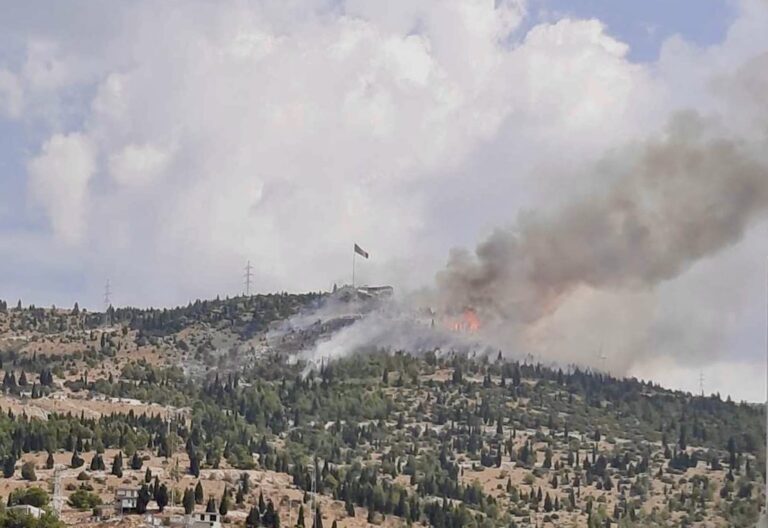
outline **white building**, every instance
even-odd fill
[[[115,493],[115,510],[120,513],[134,511],[137,509],[139,490],[135,488],[118,488]]]
[[[29,505],[16,505],[8,508],[10,511],[17,512],[27,515],[29,515],[37,519],[41,518],[44,512],[41,508]]]
[[[217,512],[196,512],[188,516],[186,524],[187,528],[221,528],[221,515]]]

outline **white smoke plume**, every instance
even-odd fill
[[[454,331],[442,323],[438,315],[428,310],[416,308],[416,304],[395,299],[385,299],[377,298],[365,300],[353,294],[353,289],[347,286],[338,292],[325,298],[321,302],[278,324],[268,333],[268,341],[271,348],[288,355],[293,361],[302,360],[308,362],[305,373],[326,363],[357,352],[383,351],[391,353],[402,351],[419,354],[425,352],[447,353],[456,352],[464,353],[482,351],[485,346],[478,335]]]

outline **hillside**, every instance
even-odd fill
[[[479,355],[442,350],[418,354],[408,350],[360,350],[313,370],[287,352],[333,332],[341,319],[316,324],[316,333],[275,334],[276,325],[323,302],[323,294],[277,294],[197,302],[172,310],[111,309],[105,314],[80,310],[0,305],[0,351],[4,393],[0,398],[0,454],[3,467],[0,494],[10,504],[36,503],[54,509],[54,483],[57,472],[61,482],[61,520],[67,524],[98,524],[90,512],[98,503],[111,503],[118,487],[139,489],[139,508],[171,522],[185,511],[221,510],[226,523],[271,526],[301,525],[346,526],[753,526],[765,497],[765,407],[673,391],[654,385],[575,368],[565,369],[517,361],[503,354]],[[125,515],[119,522],[133,525],[143,522],[139,515]],[[318,521],[311,516],[313,490],[317,490]],[[59,521],[47,515],[36,523],[55,526]]]

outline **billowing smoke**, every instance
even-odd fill
[[[317,368],[324,362],[329,362],[356,352],[384,351],[388,352],[407,351],[411,353],[434,352],[438,355],[442,352],[483,352],[485,345],[478,341],[478,336],[466,333],[458,333],[442,325],[436,323],[435,314],[424,310],[414,310],[412,306],[388,297],[364,299],[351,287],[347,286],[324,298],[318,305],[310,307],[293,317],[274,325],[267,337],[271,348],[287,355],[294,361],[303,360],[307,362],[305,373]]]
[[[597,290],[647,289],[681,274],[694,263],[739,241],[750,224],[768,210],[768,168],[754,157],[749,145],[732,138],[714,136],[708,125],[695,112],[677,114],[671,120],[663,137],[632,145],[613,155],[598,168],[603,172],[604,190],[591,193],[548,215],[524,214],[513,228],[497,230],[472,253],[457,249],[451,254],[447,267],[437,278],[439,295],[445,307],[455,310],[471,307],[483,316],[516,326],[530,325],[553,313],[577,287],[587,286]]]
[[[679,357],[694,355],[703,362],[714,360],[714,334],[701,335],[690,341],[681,327],[685,321],[654,318],[655,287],[682,274],[698,262],[736,244],[768,211],[768,166],[765,155],[768,124],[764,95],[768,90],[768,54],[762,54],[715,84],[731,114],[723,121],[692,111],[680,112],[670,118],[665,129],[656,136],[608,153],[587,177],[588,184],[580,196],[564,203],[554,196],[552,208],[522,214],[514,226],[497,229],[473,251],[453,250],[445,269],[437,274],[436,289],[414,293],[407,301],[414,307],[430,306],[447,322],[471,309],[482,322],[469,341],[438,324],[439,337],[423,326],[407,327],[400,318],[368,316],[307,351],[310,358],[337,357],[373,345],[414,351],[436,345],[445,350],[502,351],[512,357],[586,365],[626,374],[636,365],[638,358],[659,359],[672,350]],[[601,355],[604,340],[608,357]],[[584,174],[583,167],[573,174]]]

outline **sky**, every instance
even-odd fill
[[[760,153],[768,135],[768,114],[759,65],[768,50],[768,2],[764,0],[591,1],[585,0],[390,0],[189,1],[104,3],[90,0],[6,2],[0,20],[0,297],[15,303],[102,308],[104,283],[110,280],[115,305],[171,306],[199,298],[241,294],[246,261],[253,263],[253,288],[261,292],[321,290],[350,280],[353,241],[372,253],[357,269],[358,280],[408,291],[431,285],[454,247],[472,249],[495,229],[513,227],[528,214],[551,212],[611,184],[602,167],[629,146],[666,133],[673,114],[693,111],[718,131]],[[726,245],[649,289],[577,289],[542,325],[538,353],[543,359],[562,360],[561,350],[574,349],[578,363],[594,364],[599,348],[614,372],[657,380],[670,386],[698,392],[702,372],[706,391],[757,401],[766,395],[766,218],[763,213]]]

